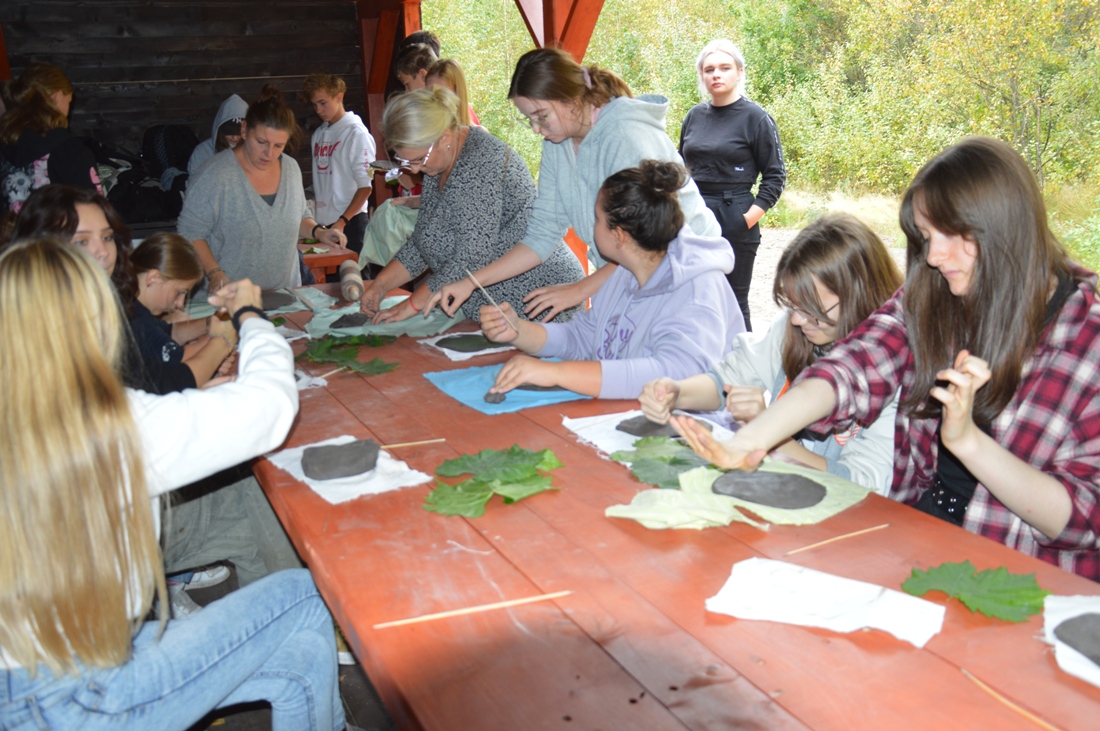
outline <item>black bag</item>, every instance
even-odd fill
[[[125,221],[129,224],[152,222],[168,222],[177,219],[182,208],[182,196],[179,191],[163,191],[158,181],[146,177],[142,170],[130,170],[120,174],[117,182],[108,194],[108,198]]]
[[[179,124],[153,125],[145,131],[142,144],[142,158],[145,160],[150,177],[159,178],[167,168],[174,168],[186,172],[190,157],[198,142],[197,137],[190,127]]]

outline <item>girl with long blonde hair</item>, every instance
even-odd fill
[[[237,382],[212,390],[157,396],[125,388],[116,375],[125,332],[115,292],[99,266],[85,252],[56,239],[14,242],[0,257],[0,411],[8,431],[0,444],[0,693],[0,726],[6,729],[152,729],[186,729],[212,709],[259,699],[271,702],[275,729],[333,730],[343,723],[331,619],[306,571],[278,573],[217,601],[195,616],[181,621],[143,621],[157,596],[164,607],[165,583],[158,543],[159,495],[275,447],[284,439],[298,407],[290,347],[256,311],[260,291],[245,279],[225,287],[213,300],[227,309],[241,330],[241,367]]]

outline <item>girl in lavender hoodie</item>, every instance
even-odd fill
[[[557,386],[600,398],[636,398],[648,381],[665,374],[678,379],[711,368],[731,346],[734,336],[744,331],[742,314],[723,276],[732,269],[734,256],[723,238],[696,236],[686,225],[676,192],[685,184],[687,173],[678,163],[644,160],[640,165],[611,175],[603,184],[596,199],[594,238],[601,256],[620,265],[592,298],[592,307],[564,324],[520,320],[506,303],[501,310],[487,305],[480,310],[482,329],[490,340],[511,343],[530,355],[562,358],[561,363],[521,355],[512,359],[501,369],[492,392],[506,392],[520,385]]]

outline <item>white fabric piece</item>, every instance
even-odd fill
[[[289,343],[299,339],[311,339],[310,335],[307,332],[287,327],[284,325],[280,325],[276,327],[276,332],[283,336],[286,340]]]
[[[942,627],[946,607],[892,589],[817,571],[786,562],[752,557],[734,565],[730,577],[716,596],[706,600],[706,610],[740,618],[771,621],[803,626],[818,627],[846,633],[865,628],[880,629],[921,649]]]
[[[497,347],[492,347],[482,350],[468,353],[458,352],[439,346],[438,342],[443,339],[453,337],[456,335],[482,335],[484,331],[480,330],[472,332],[450,332],[437,336],[420,340],[421,344],[429,346],[443,353],[452,361],[465,361],[475,357],[514,350],[514,346],[505,344]]]
[[[295,375],[297,386],[297,390],[300,391],[316,388],[322,388],[327,386],[327,379],[325,378],[311,376],[300,369],[295,369]]]
[[[625,412],[578,418],[563,417],[562,424],[576,435],[580,441],[592,445],[605,457],[617,451],[632,450],[635,442],[639,437],[617,430],[617,425],[624,420],[643,415],[640,409]],[[732,438],[734,433],[712,420],[703,418],[697,414],[689,414],[695,418],[713,425],[713,434],[716,439],[722,441]],[[678,410],[673,413],[687,413]]]
[[[1063,596],[1047,595],[1044,601],[1044,640],[1055,647],[1055,658],[1060,668],[1069,674],[1100,688],[1100,667],[1086,656],[1057,639],[1054,633],[1055,628],[1064,621],[1085,613],[1100,613],[1100,596]]]
[[[372,495],[422,484],[431,480],[431,476],[409,468],[407,464],[390,456],[384,449],[380,450],[375,468],[363,474],[344,478],[318,481],[307,478],[302,470],[301,459],[306,448],[321,446],[345,444],[357,440],[349,434],[312,444],[268,454],[267,458],[273,464],[307,485],[330,504],[339,504],[366,495]]]

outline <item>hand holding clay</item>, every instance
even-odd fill
[[[213,305],[228,312],[231,318],[242,307],[250,306],[262,309],[262,293],[260,288],[252,283],[249,279],[245,278],[228,284],[209,297],[208,301]],[[255,313],[246,313],[244,317],[255,317]]]
[[[360,298],[360,311],[372,317],[378,313],[383,296],[383,292],[376,285],[376,281],[372,280],[365,283],[365,288]]]
[[[661,424],[668,423],[672,410],[676,405],[680,391],[678,383],[673,379],[666,377],[662,377],[646,384],[639,398],[642,410],[648,420]]]
[[[381,324],[389,322],[399,322],[410,318],[417,313],[411,304],[411,296],[394,306],[377,312],[372,319],[372,324]]]
[[[498,375],[494,385],[489,391],[498,393],[510,391],[522,385],[529,385],[549,387],[559,385],[556,379],[556,371],[557,363],[545,361],[526,355],[518,355],[505,363]]]
[[[502,343],[513,342],[520,334],[510,323],[519,323],[519,319],[509,303],[505,302],[498,308],[491,305],[484,305],[479,309],[479,314],[482,330],[486,337],[493,342]]]
[[[725,385],[726,406],[733,419],[740,423],[747,423],[764,411],[766,407],[762,390],[754,387]]]

